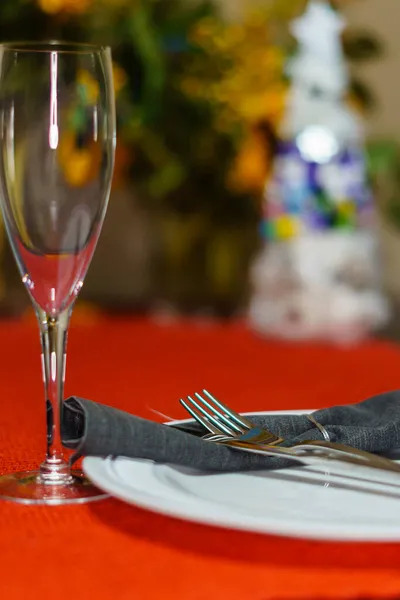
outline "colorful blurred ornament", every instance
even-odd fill
[[[265,247],[256,261],[252,277],[254,292],[250,306],[250,321],[257,330],[282,337],[303,338],[323,338],[339,341],[353,341],[384,324],[388,316],[387,302],[381,294],[377,261],[377,242],[374,232],[374,203],[367,177],[363,143],[363,123],[359,115],[347,101],[349,78],[340,38],[344,25],[342,17],[324,1],[311,1],[304,15],[292,23],[292,31],[299,43],[298,52],[289,63],[287,70],[292,82],[283,119],[279,129],[280,140],[271,175],[265,188],[262,231],[266,239]]]

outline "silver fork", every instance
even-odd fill
[[[222,442],[227,436],[229,440],[233,435],[238,440],[254,443],[262,443],[270,445],[275,445],[284,441],[282,438],[265,429],[256,426],[243,416],[233,411],[210,394],[206,389],[202,392],[210,399],[208,401],[198,393],[194,394],[198,401],[195,400],[189,395],[186,400],[181,399],[180,402],[189,413],[211,433],[213,437],[208,436],[207,440],[217,441],[216,437]],[[202,416],[202,421],[198,418]]]
[[[391,460],[341,444],[324,441],[308,441],[284,446],[279,446],[285,440],[279,437],[265,429],[255,426],[250,420],[234,411],[211,395],[207,390],[202,390],[209,400],[205,400],[199,393],[195,393],[196,401],[189,395],[186,400],[181,399],[180,402],[190,414],[212,434],[204,437],[208,441],[212,441],[250,452],[290,458],[297,460],[306,464],[315,465],[315,459],[337,460],[354,464],[391,471],[400,472],[400,465]]]

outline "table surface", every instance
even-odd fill
[[[284,598],[400,598],[400,544],[314,542],[216,529],[163,517],[111,499],[82,506],[50,507],[28,507],[0,502],[0,597],[15,600],[34,598],[81,599],[151,600],[157,598],[196,600],[212,597],[232,600],[247,597],[257,600]],[[357,401],[397,387],[400,373],[400,349],[386,341],[370,341],[352,349],[340,349],[321,344],[288,344],[261,340],[240,323],[185,322],[160,324],[147,320],[101,317],[73,319],[69,340],[66,395],[75,394],[154,419],[153,409],[176,418],[186,417],[177,398],[206,387],[240,411],[314,408]],[[0,472],[35,468],[43,457],[45,442],[45,416],[41,377],[39,337],[33,319],[17,322],[0,322],[1,379],[0,384]]]

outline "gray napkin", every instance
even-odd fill
[[[188,431],[146,420],[111,407],[76,397],[72,397],[64,402],[63,421],[63,443],[76,452],[75,456],[120,456],[146,459],[209,471],[231,471],[277,468],[293,465],[293,461],[246,453],[205,441],[200,438],[206,431],[196,424],[189,426]],[[350,445],[359,449],[377,453],[383,453],[400,448],[400,390],[379,395],[355,405],[338,406],[313,412],[314,418],[326,428],[332,441]],[[303,415],[255,415],[251,419],[256,425],[265,427],[289,442],[323,439],[321,432]]]

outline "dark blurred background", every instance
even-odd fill
[[[57,39],[108,44],[113,48],[118,120],[118,145],[113,188],[104,229],[79,302],[89,310],[207,315],[226,318],[239,314],[246,305],[249,293],[249,264],[260,245],[259,228],[262,193],[271,168],[276,140],[276,128],[281,118],[288,86],[282,67],[296,47],[287,25],[305,9],[305,0],[217,0],[205,2],[194,0],[2,0],[0,6],[0,37],[3,41]],[[399,194],[400,166],[398,143],[400,139],[398,68],[400,3],[396,0],[352,0],[332,3],[349,21],[342,41],[354,75],[348,98],[366,120],[368,167],[378,207],[386,290],[396,302],[400,297],[400,198]],[[1,309],[4,316],[22,313],[30,306],[1,228]],[[84,185],[91,159],[77,146],[71,154],[70,176],[76,186]]]

